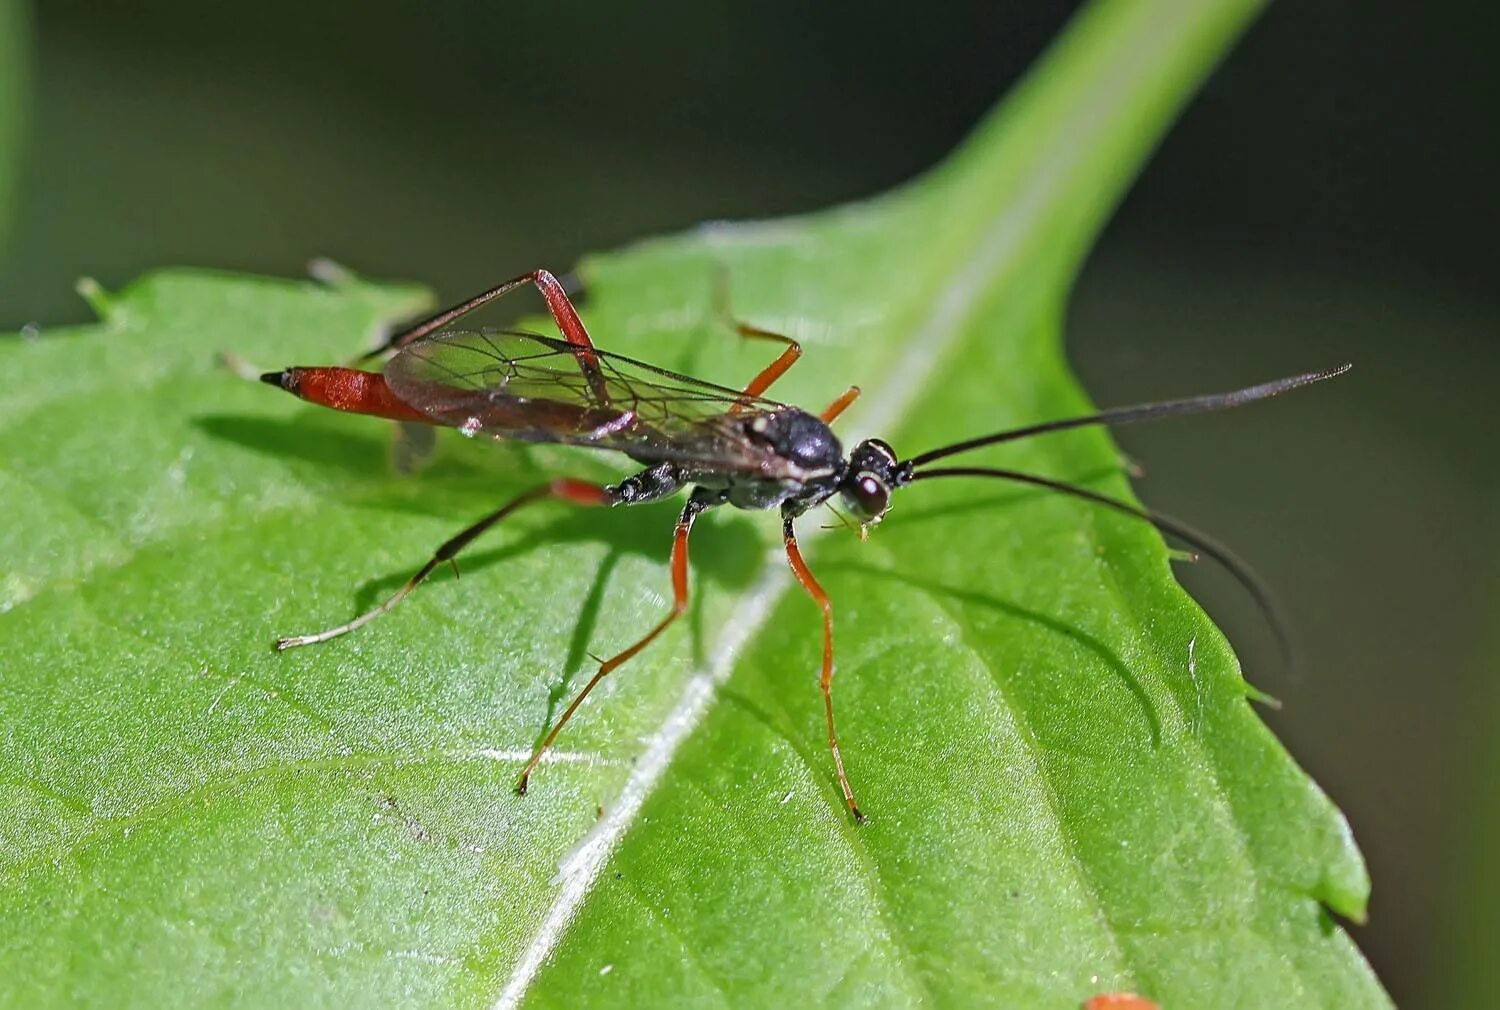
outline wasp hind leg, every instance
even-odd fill
[[[567,478],[557,478],[524,493],[465,529],[441,545],[427,562],[391,596],[377,606],[346,623],[315,633],[285,637],[278,640],[274,647],[278,651],[327,641],[353,631],[392,610],[439,566],[453,561],[460,552],[481,535],[513,513],[526,506],[544,500],[558,500],[585,506],[607,506],[622,503],[619,486],[609,487]]]
[[[530,776],[563,729],[591,692],[604,678],[643,650],[686,612],[690,601],[689,584],[689,537],[695,521],[702,513],[723,503],[725,499],[724,493],[700,488],[695,491],[683,509],[675,527],[671,561],[674,603],[668,614],[644,636],[629,647],[602,661],[594,675],[572,701],[538,746],[516,781],[515,791],[523,796],[527,792]]]

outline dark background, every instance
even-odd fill
[[[1304,673],[1282,671],[1253,612],[1211,572],[1187,577],[1242,648],[1250,678],[1287,702],[1267,718],[1347,813],[1375,877],[1370,923],[1353,932],[1400,1004],[1481,1005],[1500,982],[1492,947],[1500,885],[1486,850],[1500,843],[1493,770],[1500,769],[1500,689],[1495,684],[1500,565],[1495,456],[1500,309],[1495,283],[1497,38],[1489,5],[1420,5],[1404,0],[1275,4],[1209,84],[1151,164],[1087,265],[1071,308],[1067,346],[1086,387],[1104,405],[1223,387],[1352,359],[1354,375],[1277,410],[1127,431],[1121,441],[1148,469],[1141,496],[1216,533],[1254,561],[1296,616]],[[876,193],[937,161],[1034,59],[1076,4],[950,3],[939,16],[913,5],[732,4],[686,0],[648,5],[263,1],[252,8],[160,0],[125,6],[48,0],[33,11],[33,83],[16,214],[0,259],[0,328],[86,319],[71,283],[85,273],[112,287],[153,266],[189,264],[297,275],[312,255],[328,255],[368,275],[417,278],[454,297],[536,265],[565,266],[581,253],[713,218],[776,217]]]

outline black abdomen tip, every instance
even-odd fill
[[[259,378],[262,382],[282,388],[287,390],[288,386],[289,373],[283,369],[283,371],[262,373]]]

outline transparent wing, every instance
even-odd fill
[[[680,461],[735,470],[751,467],[757,461],[730,410],[737,403],[747,403],[752,410],[781,407],[776,401],[743,397],[740,392],[603,351],[580,348],[560,339],[517,330],[447,330],[405,346],[383,368],[387,383],[399,398],[442,423],[464,431],[507,440],[584,445],[624,452],[642,462]]]

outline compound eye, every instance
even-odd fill
[[[881,517],[887,509],[889,500],[889,489],[886,484],[873,474],[863,473],[857,477],[851,490],[849,504],[856,517],[863,521],[875,520]]]

